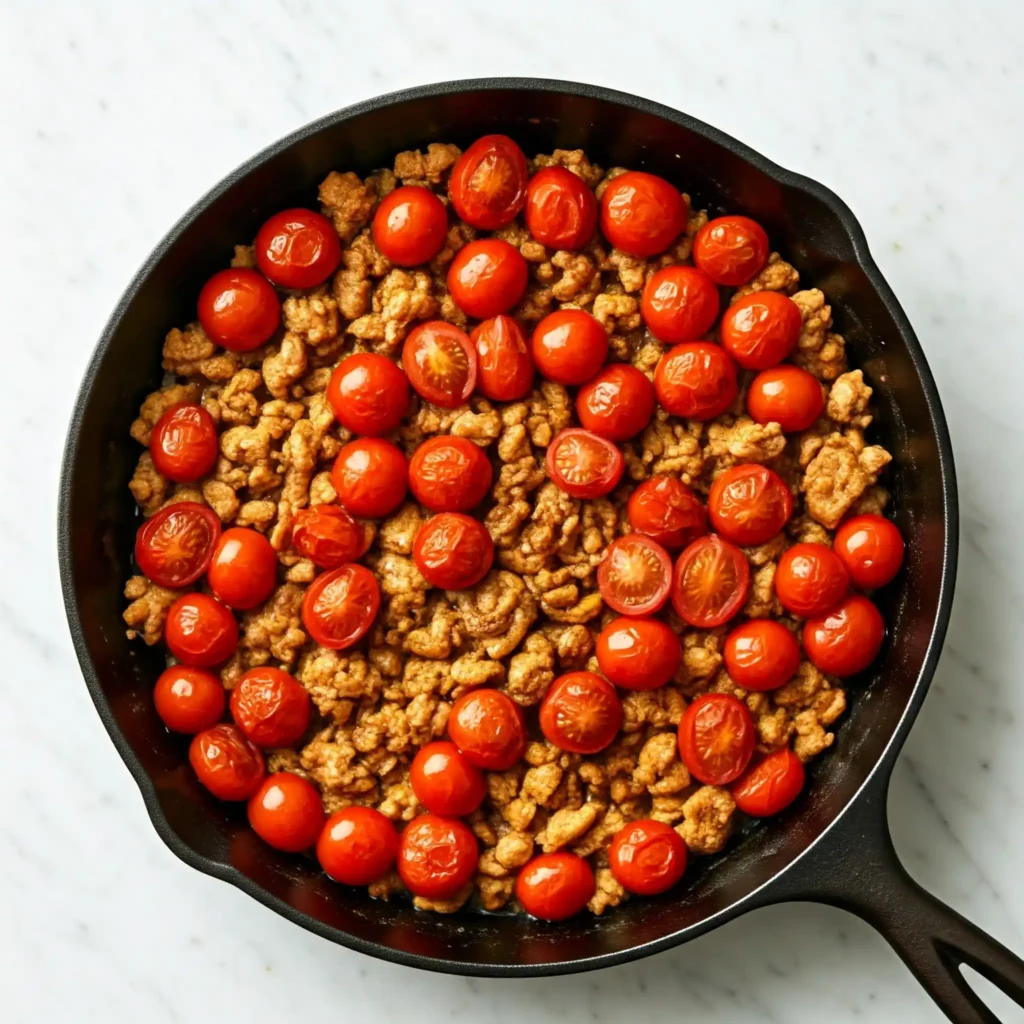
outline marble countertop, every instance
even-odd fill
[[[0,5],[0,76],[4,130],[0,196],[4,400],[0,518],[0,630],[6,670],[0,733],[8,779],[0,790],[0,980],[6,1019],[13,1021],[301,1019],[415,1020],[618,1022],[633,1016],[710,1022],[937,1021],[941,1016],[883,940],[861,922],[835,909],[795,904],[757,912],[670,953],[592,975],[518,982],[451,979],[379,963],[306,934],[232,888],[185,867],[163,846],[89,701],[66,633],[56,569],[54,527],[57,469],[69,409],[94,341],[123,287],[155,242],[197,196],[257,149],[316,116],[374,94],[431,80],[502,74],[573,78],[636,92],[694,114],[837,190],[859,216],[880,265],[915,324],[938,381],[956,448],[963,530],[956,604],[939,673],[894,774],[889,810],[897,848],[914,878],[1011,947],[1024,951],[1024,746],[1015,731],[1024,718],[1024,550],[1019,525],[1024,502],[1020,280],[1024,216],[1017,170],[1024,153],[1021,105],[1024,8],[1008,3],[987,20],[968,2],[886,3],[777,4],[534,3],[328,4],[242,0],[146,6],[126,2]]]

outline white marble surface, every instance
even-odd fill
[[[491,982],[443,978],[379,963],[306,934],[231,888],[182,866],[161,844],[85,693],[66,633],[56,573],[54,527],[57,468],[68,412],[95,338],[124,285],[156,240],[198,195],[255,150],[315,116],[383,91],[441,78],[512,74],[575,78],[645,94],[716,124],[772,157],[830,184],[860,216],[876,257],[917,327],[941,388],[957,453],[963,516],[961,571],[950,635],[935,683],[895,773],[889,809],[897,846],[915,878],[1018,951],[1024,950],[1024,746],[1016,732],[1024,718],[1024,557],[1019,518],[1024,503],[1020,289],[1024,227],[1019,181],[1024,20],[1021,6],[952,2],[889,4],[644,3],[264,3],[236,0],[186,4],[30,3],[0,2],[0,225],[0,292],[5,393],[0,450],[0,636],[4,658],[0,743],[7,776],[0,790],[0,979],[5,1021],[151,1021],[298,1019],[618,1022],[636,1016],[721,1022],[936,1021],[941,1017],[880,937],[839,910],[792,905],[756,913],[671,953],[599,974],[551,980]]]

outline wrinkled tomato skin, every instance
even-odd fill
[[[477,372],[477,355],[469,337],[460,328],[444,321],[434,320],[419,324],[408,335],[403,346],[402,365],[414,390],[428,401],[443,408],[453,408],[462,404],[472,392],[476,384]]]
[[[403,831],[400,838],[397,862],[398,872],[404,884],[414,896],[437,900],[450,899],[470,881],[476,871],[478,854],[477,838],[462,820],[425,813],[412,820]]]
[[[606,367],[579,388],[576,402],[577,414],[583,428],[613,442],[625,441],[634,437],[647,427],[655,408],[655,395],[652,383],[642,372],[627,364],[613,364]]]
[[[466,315],[478,319],[485,319],[505,313],[520,301],[525,293],[528,281],[528,265],[518,249],[502,239],[486,238],[469,242],[458,251],[451,262],[447,277],[448,288],[453,300]]]
[[[306,779],[286,770],[266,777],[259,788],[249,799],[247,814],[250,825],[260,838],[273,848],[292,853],[300,852],[313,846],[321,833],[325,818],[321,798],[315,786]]]
[[[470,814],[478,808],[486,794],[486,784],[481,770],[474,765],[450,741],[434,741],[418,749],[410,768],[410,783],[417,799],[433,814],[451,817],[462,817]]]
[[[230,707],[232,718],[249,741],[262,748],[277,748],[290,746],[298,741],[306,731],[311,717],[310,698],[303,686],[286,671],[269,666],[259,666],[246,671],[231,692]]]
[[[340,505],[325,503],[297,510],[294,514],[292,530],[292,545],[299,554],[313,562],[317,567],[329,569],[358,560],[368,548],[370,533],[364,525],[356,520]]]
[[[516,401],[528,395],[533,385],[534,368],[526,337],[519,323],[512,316],[500,315],[481,322],[473,331],[470,338],[477,355],[477,389],[486,397],[494,401]]]
[[[280,212],[267,220],[257,234],[254,247],[258,267],[269,280],[280,287],[292,289],[309,289],[321,284],[335,271],[341,260],[341,246],[339,238],[330,221],[319,213],[305,209],[295,208]]]
[[[641,534],[631,534],[614,540],[608,547],[598,567],[597,579],[600,592],[605,604],[622,615],[633,616],[655,615],[668,601],[672,583],[672,562],[670,556],[657,542]]]
[[[763,269],[769,254],[769,239],[762,226],[750,218],[739,215],[729,215],[710,220],[697,232],[693,247],[693,262],[718,285],[736,287],[747,283]]]
[[[408,490],[408,465],[405,455],[394,445],[379,438],[365,438],[348,443],[339,451],[332,468],[332,482],[339,502],[351,515],[367,518],[381,518],[390,514],[401,504]]]
[[[180,589],[193,583],[208,571],[221,533],[220,519],[207,505],[196,502],[177,502],[163,508],[143,523],[137,532],[134,551],[136,561],[143,574],[160,586],[172,589]]]
[[[608,746],[618,734],[623,718],[622,706],[613,686],[603,678],[589,671],[578,671],[562,675],[553,682],[540,706],[539,723],[544,737],[562,750],[579,754],[594,754]]]
[[[678,732],[680,755],[690,774],[700,781],[710,785],[724,785],[738,778],[746,768],[752,757],[756,738],[756,728],[747,706],[733,696],[721,693],[699,695],[689,706],[680,721]]]
[[[184,664],[197,667],[214,667],[226,661],[235,653],[239,634],[237,621],[227,607],[206,594],[194,593],[179,597],[169,608],[164,631],[165,642],[174,657]]]
[[[444,246],[448,229],[447,212],[443,202],[427,188],[419,186],[402,186],[389,193],[380,203],[372,221],[372,233],[375,246],[394,265],[404,267],[413,267],[430,261]]]
[[[398,852],[399,835],[390,819],[373,808],[355,805],[334,812],[327,820],[316,843],[316,856],[324,872],[335,881],[349,886],[365,886],[381,878],[392,868]]]
[[[430,519],[420,527],[414,539],[412,554],[414,562],[421,573],[432,586],[447,590],[459,590],[474,586],[482,580],[490,570],[494,555],[493,541],[482,522],[460,513],[440,513]]]
[[[720,337],[722,346],[742,368],[753,370],[765,370],[775,366],[790,356],[795,348],[802,326],[802,316],[799,308],[789,297],[777,292],[763,291],[748,294],[733,302],[723,315],[720,327]]]
[[[873,514],[866,514],[853,517],[841,523],[835,535],[833,549],[843,562],[855,586],[864,589],[875,589],[886,585],[896,576],[902,564],[904,553],[904,540],[895,524],[881,516]]]
[[[825,544],[811,543],[798,543],[785,551],[779,559],[774,580],[774,588],[779,601],[788,612],[805,618],[827,613],[838,605],[849,588],[849,575],[840,557]]]
[[[746,602],[750,586],[749,564],[741,549],[715,535],[707,535],[698,539],[685,548],[677,560],[673,580],[672,603],[677,615],[691,626],[708,629],[723,625],[737,614]],[[687,602],[688,587],[701,584],[698,572],[713,573],[712,582],[726,564],[733,579],[733,586],[713,608],[695,608]]]
[[[306,630],[320,646],[336,650],[346,650],[361,640],[371,628],[380,606],[380,589],[374,574],[364,567],[356,564],[348,564],[318,575],[306,590],[301,607],[301,617]]]
[[[576,250],[582,248],[593,236],[596,229],[598,210],[597,201],[593,193],[578,175],[560,165],[540,169],[528,182],[525,218],[530,234],[543,245],[558,250]]]
[[[673,887],[683,876],[687,862],[687,848],[681,836],[669,825],[663,822],[648,819],[630,822],[616,833],[609,850],[609,865],[615,879],[631,893],[648,896],[662,893]]]
[[[242,527],[234,527],[223,532],[215,548],[207,574],[207,579],[214,596],[232,609],[245,610],[259,605],[269,597],[276,586],[277,572],[277,555],[268,540],[254,529]]]
[[[189,761],[199,781],[218,799],[226,801],[245,801],[257,790],[265,774],[264,760],[259,750],[233,724],[219,724],[194,735],[189,750]]]
[[[280,321],[281,306],[276,292],[268,280],[252,268],[228,268],[213,275],[202,288],[198,301],[198,318],[201,326],[210,339],[224,348],[236,352],[249,352],[268,342],[276,332]]]
[[[535,366],[546,379],[567,386],[583,385],[601,369],[607,356],[608,340],[604,327],[589,313],[582,309],[566,308],[548,314],[536,325],[531,338],[531,350]]]
[[[802,638],[805,651],[811,662],[823,672],[843,678],[857,674],[865,670],[877,656],[884,640],[885,624],[876,606],[867,598],[853,593],[827,614],[806,620],[803,629]]]
[[[751,383],[746,394],[747,410],[753,420],[763,425],[776,421],[785,433],[796,433],[809,429],[824,412],[826,401],[822,384],[807,371],[792,365],[780,365],[758,374]]]
[[[466,693],[453,704],[447,724],[449,736],[463,755],[475,766],[492,771],[504,771],[516,764],[525,749],[527,740],[522,712],[514,702],[504,694],[492,689],[483,688]]]
[[[655,476],[639,484],[630,496],[627,506],[627,515],[634,530],[649,537],[669,550],[679,550],[708,532],[706,510],[692,490],[676,476]]]
[[[420,503],[434,512],[467,512],[480,503],[489,491],[493,476],[493,471],[487,456],[479,446],[464,438],[453,436],[439,436],[423,442],[414,453],[409,465],[409,482],[413,494]]]
[[[627,254],[638,257],[649,257],[665,251],[685,229],[687,218],[687,204],[681,193],[663,178],[642,171],[628,171],[613,179],[607,186],[600,199],[600,223],[603,234],[614,247]]]
[[[456,161],[449,180],[449,195],[456,212],[462,220],[476,228],[489,231],[495,230],[511,222],[523,207],[527,199],[528,168],[525,156],[517,144],[508,136],[495,134],[477,139]]]
[[[738,395],[738,384],[736,367],[729,355],[721,346],[706,342],[698,341],[677,345],[661,357],[655,371],[654,385],[658,401],[668,412],[686,419],[710,420],[729,410]]]
[[[792,496],[789,489],[779,475],[767,467],[760,465],[742,465],[728,468],[717,477],[708,495],[708,516],[713,529],[732,543],[748,547],[763,544],[775,537],[784,527],[792,512]]]
[[[732,785],[731,791],[738,809],[743,813],[753,817],[767,817],[780,813],[798,797],[805,784],[805,769],[797,755],[788,747],[769,754],[754,765]]]
[[[573,853],[560,851],[537,855],[518,874],[515,887],[516,898],[526,912],[533,917],[548,921],[560,921],[571,917],[583,910],[595,892],[596,885],[593,871],[586,860]]]
[[[392,360],[376,353],[355,353],[344,358],[333,371],[326,390],[326,396],[337,420],[346,428],[356,434],[375,436],[388,433],[399,425],[409,406],[409,382],[407,376]]]
[[[226,692],[219,678],[212,673],[204,669],[178,664],[165,669],[157,680],[154,690],[154,705],[157,713],[167,728],[178,733],[193,734],[213,726],[222,718],[226,704]]]
[[[167,409],[157,422],[152,432],[149,448],[154,465],[160,474],[175,482],[188,483],[199,480],[213,469],[218,453],[218,443],[216,426],[211,416],[202,406],[190,403],[179,403]]]
[[[633,617],[621,617],[612,621],[601,631],[596,644],[596,656],[600,669],[612,684],[629,690],[652,690],[662,686],[674,677],[682,662],[682,649],[677,635],[661,620]]]
[[[548,477],[562,490],[576,498],[596,498],[610,493],[620,482],[624,469],[622,454],[612,443],[591,432],[578,428],[567,428],[559,433],[548,446],[545,461]]]
[[[717,288],[710,278],[697,268],[683,265],[674,265],[656,271],[648,280],[642,292],[641,311],[645,323],[652,336],[665,343],[674,344],[698,340],[710,330],[718,316],[720,306]]]
[[[758,692],[774,690],[788,683],[799,667],[801,656],[799,643],[793,633],[777,621],[768,619],[752,619],[736,627],[726,639],[723,651],[725,666],[731,679],[743,689]]]

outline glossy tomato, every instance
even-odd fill
[[[512,316],[500,315],[480,323],[469,336],[477,354],[477,388],[484,396],[494,401],[515,401],[524,397],[531,391],[534,369],[525,334],[517,321]]]
[[[264,760],[260,752],[233,724],[219,724],[198,733],[194,736],[189,749],[189,761],[200,783],[219,799],[227,801],[246,801],[259,787],[265,772]]]
[[[317,858],[326,875],[339,883],[354,886],[365,886],[381,878],[392,868],[398,852],[399,836],[391,820],[373,808],[361,806],[350,806],[335,812],[327,819],[316,845]]]
[[[723,315],[720,327],[721,344],[742,367],[753,370],[764,370],[775,366],[789,356],[796,346],[802,326],[801,309],[788,297],[778,292],[762,291],[748,294],[733,302]]]
[[[630,496],[627,506],[627,515],[634,530],[649,537],[669,550],[678,550],[707,533],[707,516],[705,508],[690,488],[676,476],[654,476],[638,485]]]
[[[739,215],[729,215],[710,220],[697,232],[693,247],[693,259],[695,264],[717,284],[732,287],[743,285],[759,273],[767,261],[769,253],[769,242],[766,232],[755,220]]]
[[[339,503],[354,516],[380,518],[388,515],[401,504],[408,490],[408,465],[405,455],[395,445],[377,438],[358,439],[345,445],[338,454],[332,468],[331,478]]]
[[[490,489],[493,473],[490,462],[481,447],[464,438],[453,436],[438,436],[423,442],[414,453],[409,466],[409,479],[411,490],[418,501],[433,512],[466,512],[481,502]]]
[[[784,608],[792,614],[807,617],[824,614],[837,606],[849,589],[849,575],[842,561],[834,551],[825,544],[813,543],[798,543],[785,551],[779,560],[774,579],[775,592]]]
[[[183,588],[194,582],[208,570],[221,534],[221,525],[218,516],[207,505],[196,502],[177,502],[163,508],[143,523],[137,532],[134,551],[135,559],[141,571],[157,585],[173,589]]]
[[[526,202],[528,177],[527,161],[521,149],[512,139],[504,135],[495,134],[482,137],[472,144],[459,158],[453,167],[448,187],[452,204],[460,218],[473,227],[489,231],[499,228],[513,220]]]
[[[737,397],[738,387],[736,367],[729,355],[720,345],[699,341],[677,345],[662,356],[655,370],[654,386],[658,400],[667,411],[681,418],[703,420],[712,419],[727,411]]]
[[[409,333],[403,346],[402,363],[413,389],[426,400],[444,408],[453,408],[464,403],[475,387],[477,374],[477,358],[475,348],[466,334],[456,326],[440,320],[421,323]]]
[[[216,426],[211,416],[201,405],[181,403],[169,407],[158,420],[151,434],[149,449],[155,467],[160,474],[176,482],[193,482],[205,476],[214,466],[219,451]]]
[[[614,540],[608,547],[598,567],[597,580],[601,596],[609,607],[623,615],[642,616],[656,614],[668,601],[672,579],[672,561],[666,550],[651,538],[635,533]]]
[[[321,568],[335,568],[343,564],[358,560],[367,550],[371,537],[370,531],[361,523],[356,520],[340,505],[325,503],[297,510],[294,514],[292,529],[292,545],[297,552]]]
[[[792,496],[788,487],[778,474],[764,465],[751,464],[730,467],[722,472],[714,481],[708,496],[708,513],[712,528],[729,541],[744,546],[760,545],[775,537],[784,527],[792,511]]]
[[[650,896],[664,892],[673,887],[683,876],[687,862],[687,849],[682,837],[669,825],[658,820],[646,819],[629,822],[615,836],[609,850],[609,866],[615,879],[631,893]]]
[[[733,696],[721,693],[699,695],[687,708],[678,727],[680,755],[691,775],[700,781],[712,785],[724,785],[739,777],[748,765],[753,753],[756,737],[756,727],[747,706]]]
[[[235,527],[224,531],[217,543],[207,573],[208,582],[215,597],[233,609],[249,609],[263,603],[271,594],[276,586],[277,570],[277,555],[266,537],[251,528]]]
[[[184,664],[199,667],[213,667],[226,661],[234,654],[238,640],[238,624],[231,611],[222,604],[206,594],[194,593],[184,595],[173,602],[168,611],[164,629],[165,642],[174,657]]]
[[[336,650],[346,649],[354,645],[370,630],[380,606],[380,590],[374,574],[364,567],[356,564],[348,564],[318,575],[306,590],[301,607],[302,620],[306,630],[320,646]]]
[[[560,489],[576,498],[596,498],[610,493],[620,482],[624,469],[623,455],[614,444],[595,434],[579,428],[567,428],[556,435],[547,448],[545,463],[548,476]]]
[[[673,582],[672,603],[677,615],[685,622],[694,627],[708,629],[723,625],[738,613],[746,601],[750,585],[750,571],[747,559],[739,548],[715,535],[707,535],[693,542],[683,550],[676,563]]]
[[[680,192],[666,180],[653,174],[637,171],[627,171],[613,179],[604,190],[600,202],[600,225],[605,236],[614,247],[632,256],[649,257],[665,251],[685,229],[688,211],[686,201]]]
[[[646,428],[654,412],[655,396],[653,385],[644,373],[627,364],[617,363],[606,366],[579,388],[576,403],[577,412],[581,425],[589,431],[614,442],[629,440]]]
[[[404,372],[390,359],[376,353],[354,353],[344,358],[333,371],[326,390],[326,396],[338,422],[354,433],[373,436],[388,433],[399,425],[409,406],[409,380]]]
[[[601,631],[596,644],[596,657],[602,672],[616,686],[632,690],[653,690],[663,685],[674,677],[682,661],[682,649],[678,636],[664,623],[656,619],[629,617],[622,617],[612,621]]]
[[[230,710],[235,723],[251,742],[262,748],[274,748],[290,746],[298,741],[306,731],[311,717],[311,705],[309,696],[303,686],[288,672],[271,666],[260,666],[246,670],[230,694]]]
[[[483,773],[464,756],[452,742],[436,741],[419,748],[410,768],[410,782],[417,799],[432,813],[443,816],[458,817],[469,815],[478,808],[487,793]]]
[[[472,318],[484,319],[506,313],[524,296],[528,281],[528,266],[520,251],[506,241],[495,238],[484,238],[469,242],[457,251],[450,265],[447,277],[448,288],[452,298],[462,311]]]
[[[256,792],[250,797],[247,810],[250,827],[271,847],[287,852],[299,852],[307,849],[315,844],[323,828],[325,817],[320,794],[312,783],[294,773],[283,771],[266,777]]]
[[[490,535],[483,523],[464,514],[447,512],[435,515],[420,527],[414,539],[412,554],[414,562],[421,573],[432,586],[447,590],[459,590],[474,586],[482,580],[490,570],[494,556],[494,546]]]
[[[784,432],[789,433],[804,431],[814,424],[825,410],[825,393],[819,381],[807,371],[792,365],[781,365],[758,373],[750,385],[746,395],[747,409],[751,417],[761,425],[776,421]]]
[[[198,301],[198,318],[201,326],[210,339],[228,350],[236,352],[249,352],[268,342],[277,330],[280,321],[281,307],[277,294],[268,280],[255,270],[248,268],[229,268],[215,273],[202,288]]]
[[[377,249],[393,264],[403,267],[411,267],[430,261],[444,246],[448,228],[447,213],[444,203],[428,188],[417,186],[403,186],[393,190],[380,203],[372,221],[372,236]]]
[[[794,801],[802,790],[805,782],[805,769],[797,755],[787,747],[768,755],[755,764],[730,787],[738,809],[745,814],[755,817],[765,817],[777,814]]]
[[[794,676],[800,664],[800,646],[794,634],[779,622],[767,619],[752,619],[736,627],[726,638],[723,653],[724,663],[730,678],[743,689],[759,692],[774,690],[784,685]]]
[[[866,514],[852,517],[841,524],[836,533],[834,541],[834,551],[843,562],[855,586],[866,589],[874,589],[885,585],[893,579],[900,569],[904,554],[904,541],[897,527],[890,521],[877,514]]]
[[[573,250],[581,248],[593,237],[597,222],[597,201],[594,194],[578,175],[561,166],[550,166],[539,170],[528,182],[525,218],[530,234],[538,241],[550,248],[562,250]]]
[[[808,619],[803,628],[802,636],[804,648],[811,661],[820,671],[844,678],[865,670],[878,654],[884,638],[885,628],[884,621],[876,606],[867,598],[853,593],[824,615]]]
[[[605,329],[591,314],[582,309],[566,308],[548,314],[535,327],[531,340],[531,349],[535,366],[546,379],[565,385],[572,386],[583,384],[596,374],[605,362],[608,350],[608,341]]]
[[[309,289],[321,284],[335,271],[341,260],[341,244],[332,224],[327,218],[311,210],[296,208],[283,211],[269,218],[258,231],[255,242],[255,254],[258,267],[269,280],[280,287],[292,289]]]
[[[474,765],[492,771],[504,771],[510,768],[519,760],[526,746],[526,734],[522,711],[508,696],[493,689],[484,688],[468,692],[453,703],[447,724],[449,736],[466,758]]]
[[[642,293],[641,310],[644,321],[651,334],[660,341],[671,344],[694,341],[707,333],[717,318],[719,310],[719,296],[714,282],[698,268],[684,265],[673,265],[656,271],[647,281]]]
[[[398,872],[407,889],[415,896],[436,900],[452,899],[472,878],[477,868],[478,844],[475,835],[467,825],[458,819],[425,813],[412,820],[405,828],[400,837],[397,862]]]
[[[540,728],[546,739],[561,749],[572,753],[594,754],[608,746],[615,738],[622,724],[623,716],[622,706],[614,687],[606,680],[591,671],[578,671],[565,674],[556,679],[548,690],[540,706],[539,719]]]
[[[583,910],[595,892],[596,885],[593,871],[587,861],[578,855],[564,851],[539,854],[526,864],[516,878],[515,890],[516,898],[527,913],[536,918],[549,921],[560,921],[571,917]]]
[[[213,726],[221,719],[226,705],[226,693],[219,678],[204,669],[178,664],[165,669],[157,680],[154,690],[154,705],[157,713],[168,729],[178,733],[193,734]]]

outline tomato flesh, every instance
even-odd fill
[[[792,511],[792,496],[789,489],[776,472],[762,465],[742,465],[728,468],[717,477],[709,492],[708,513],[712,527],[730,542],[745,546],[756,546],[771,540],[783,529]]]
[[[678,636],[664,623],[656,619],[623,617],[614,620],[601,631],[596,644],[596,656],[602,672],[616,686],[633,690],[652,690],[664,685],[674,677],[682,662],[682,649]]]
[[[749,710],[741,701],[727,694],[713,693],[697,697],[686,710],[678,728],[680,755],[691,775],[700,781],[710,785],[725,785],[742,775],[752,756],[756,737],[756,728]]]
[[[569,852],[559,851],[537,855],[517,875],[515,888],[516,898],[527,913],[536,918],[549,921],[560,921],[571,917],[583,910],[595,892],[596,886],[593,870],[585,859]]]
[[[475,387],[477,374],[477,360],[476,351],[468,336],[457,327],[444,321],[429,321],[419,325],[410,332],[403,346],[402,365],[414,390],[429,402],[444,408],[454,408],[464,403]]]
[[[765,756],[732,785],[731,791],[738,809],[745,814],[755,817],[765,817],[778,814],[795,800],[802,790],[805,782],[805,770],[801,761],[791,749],[785,748]]]
[[[526,202],[528,174],[527,160],[519,147],[509,136],[494,134],[477,139],[459,158],[453,168],[449,181],[449,195],[456,212],[462,220],[474,227],[484,230],[496,230],[513,220]]]
[[[546,468],[548,475],[560,489],[576,498],[595,498],[608,494],[618,485],[624,470],[622,454],[616,446],[598,435],[579,428],[567,428],[559,433],[548,446],[546,456]]]
[[[672,596],[673,608],[681,619],[694,627],[709,629],[722,625],[739,612],[746,600],[750,584],[750,571],[747,559],[739,548],[715,535],[708,535],[693,542],[680,554],[675,567]]]
[[[492,482],[493,472],[490,462],[481,448],[465,438],[453,436],[439,436],[423,442],[416,450],[409,464],[409,481],[412,492],[418,501],[434,512],[466,512],[478,505],[488,493]]]
[[[599,590],[606,604],[622,615],[643,616],[657,613],[667,602],[671,588],[672,574],[672,562],[667,552],[657,542],[641,534],[631,534],[611,542],[598,568],[597,578]]]
[[[539,715],[540,728],[546,738],[561,749],[577,754],[594,754],[608,746],[618,734],[623,718],[622,706],[613,686],[604,679],[592,672],[580,671],[565,674],[554,681],[541,703]]]
[[[143,523],[137,533],[134,553],[141,572],[158,585],[172,589],[180,589],[198,580],[209,569],[221,532],[219,517],[207,505],[196,502],[177,502],[163,508]]]
[[[336,650],[348,649],[364,637],[372,626],[380,605],[380,590],[374,574],[364,567],[356,564],[349,564],[319,575],[307,589],[301,605],[301,616],[305,629],[321,646]]]
[[[676,476],[655,476],[638,485],[631,495],[627,505],[627,515],[634,530],[649,537],[669,550],[678,550],[707,533],[707,512],[692,490]]]
[[[687,862],[687,848],[681,836],[669,825],[663,822],[648,819],[630,822],[616,834],[609,850],[609,866],[615,879],[627,890],[638,895],[656,895],[673,887],[683,876]]]

